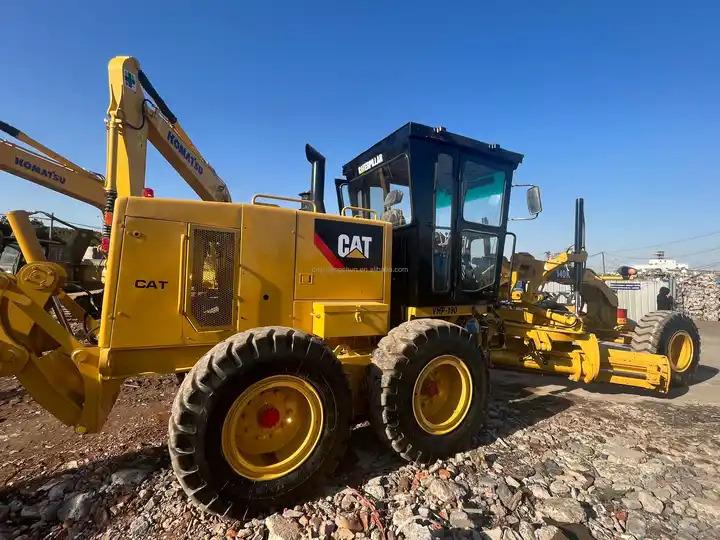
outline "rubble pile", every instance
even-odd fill
[[[323,539],[420,540],[443,539],[541,540],[574,538],[669,539],[720,538],[720,411],[717,407],[643,402],[635,404],[551,395],[529,395],[514,387],[499,388],[490,406],[489,424],[470,449],[424,467],[406,463],[381,448],[367,426],[354,430],[346,461],[322,493],[291,508],[268,509],[267,513],[233,521],[204,513],[190,504],[174,478],[162,439],[149,441],[129,460],[121,456],[108,460],[83,459],[21,482],[12,482],[0,490],[0,539],[31,540],[38,538],[118,539],[188,538],[210,540],[280,540]],[[12,457],[28,468],[45,457],[42,451]]]
[[[699,320],[720,321],[720,273],[714,272],[696,272],[688,271],[674,276],[676,281],[676,301],[678,308],[691,317]]]
[[[659,278],[664,280],[673,279],[675,283],[675,293],[674,297],[676,308],[696,320],[720,321],[720,272],[689,270],[679,270],[675,271],[652,271],[640,273],[640,278]]]

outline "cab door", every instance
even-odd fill
[[[455,305],[454,292],[456,256],[458,181],[458,152],[455,146],[425,139],[412,139],[410,144],[412,169],[413,199],[418,230],[409,232],[412,236],[407,238],[406,259],[410,272],[404,277],[408,287],[407,296],[410,306],[429,307]]]
[[[496,163],[486,157],[464,151],[459,154],[458,166],[457,201],[455,224],[456,229],[454,251],[456,255],[454,269],[454,299],[456,304],[471,304],[481,301],[493,301],[497,296],[506,228],[510,186],[512,175],[506,164]]]

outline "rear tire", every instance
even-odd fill
[[[370,394],[370,417],[372,426],[380,439],[406,460],[426,463],[466,449],[486,421],[489,386],[488,363],[474,336],[460,326],[438,319],[417,319],[399,325],[382,338],[373,354],[368,383]],[[436,408],[426,399],[450,399],[448,407],[441,403]],[[467,402],[460,398],[453,400],[453,396],[466,396]]]
[[[701,340],[697,327],[690,317],[679,312],[673,311],[654,311],[642,317],[633,331],[630,346],[634,351],[665,355],[669,358],[672,372],[672,385],[686,386],[692,383],[700,358]]]
[[[173,468],[180,483],[190,499],[204,510],[241,519],[249,511],[268,510],[309,495],[325,477],[333,472],[346,448],[350,433],[351,403],[348,382],[336,357],[320,339],[299,331],[282,327],[263,327],[240,333],[216,345],[187,374],[175,399],[169,423],[169,450]],[[281,429],[294,430],[292,422],[310,425],[306,435],[298,429],[291,439],[304,453],[286,453],[286,448],[267,450],[261,446],[282,438]],[[284,397],[283,390],[263,390],[263,385],[276,380],[291,382],[311,397],[308,408],[296,406],[304,395]],[[241,441],[256,434],[255,453]],[[286,465],[286,456],[301,455],[293,466]],[[280,415],[290,412],[294,406],[297,416],[286,419]],[[255,422],[248,436],[247,422]],[[275,408],[267,403],[285,403]],[[272,414],[262,417],[270,407]],[[277,430],[268,438],[269,430]]]

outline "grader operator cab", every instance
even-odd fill
[[[323,213],[324,158],[310,146],[305,151],[314,168],[311,192],[301,199],[257,194],[249,204],[231,204],[227,187],[180,126],[177,119],[132,57],[111,59],[103,243],[107,256],[102,313],[96,320],[62,291],[67,276],[62,266],[46,260],[25,212],[11,212],[13,231],[27,263],[16,275],[0,272],[0,375],[15,375],[39,404],[80,433],[100,431],[126,377],[188,372],[176,396],[169,421],[169,452],[178,479],[190,498],[213,513],[241,516],[248,507],[266,508],[287,502],[322,481],[336,466],[346,446],[353,420],[368,418],[383,443],[406,459],[428,461],[465,447],[484,422],[488,393],[488,358],[477,334],[477,318],[497,300],[512,177],[523,156],[498,147],[416,124],[408,124],[344,166],[347,179],[337,184],[343,216]],[[147,142],[151,142],[203,200],[195,201],[144,197]],[[85,335],[78,335],[50,310],[57,305],[84,324]],[[536,189],[529,196],[537,213],[539,205]]]
[[[342,170],[346,178],[335,180],[340,213],[376,218],[393,224],[391,323],[396,324],[418,316],[473,316],[475,306],[497,301],[506,235],[513,173],[524,157],[520,154],[448,132],[443,128],[432,128],[416,123],[408,123],[345,165]],[[533,215],[540,213],[539,192],[533,185],[528,192],[528,211]]]

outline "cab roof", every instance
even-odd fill
[[[523,154],[503,149],[499,145],[486,143],[447,131],[443,128],[436,128],[413,122],[409,122],[404,125],[344,165],[342,171],[347,180],[357,177],[361,166],[370,164],[371,169],[377,161],[377,156],[382,154],[382,162],[389,161],[398,155],[407,151],[409,140],[413,138],[437,141],[451,145],[455,147],[466,148],[494,160],[509,163],[515,169],[523,160]]]

